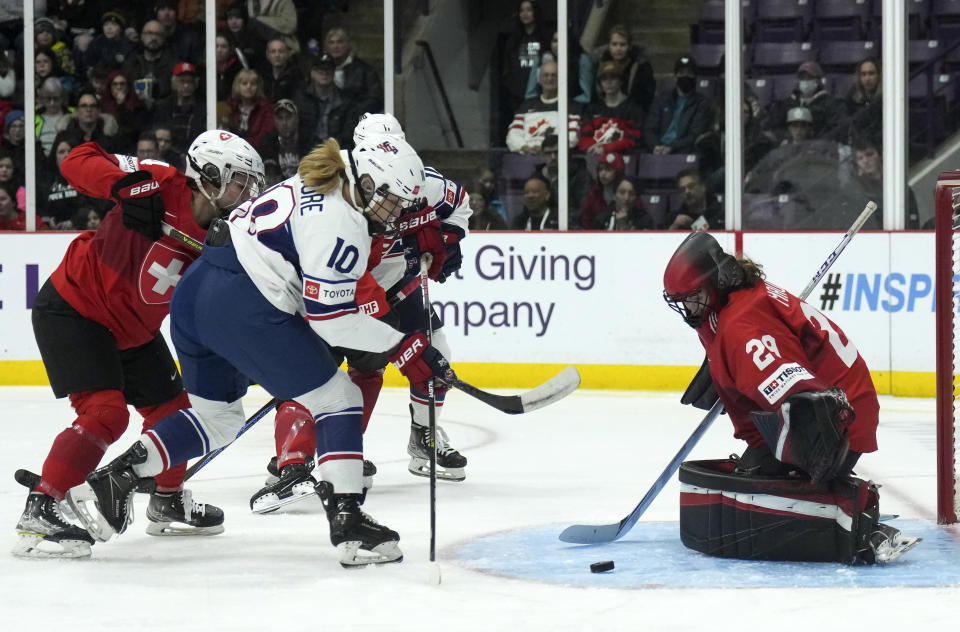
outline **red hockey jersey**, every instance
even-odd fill
[[[166,236],[155,242],[123,226],[121,209],[116,208],[107,213],[97,230],[84,232],[71,242],[61,263],[50,277],[60,295],[82,315],[105,326],[113,333],[121,350],[146,344],[158,334],[162,321],[169,311],[169,303],[176,285],[188,266],[198,257],[198,253]],[[166,211],[165,223],[201,241],[207,232],[196,223],[190,208],[192,194],[185,176],[167,163],[105,153],[96,143],[85,143],[73,149],[60,166],[63,176],[78,192],[92,197],[111,199],[111,187],[126,174],[142,169],[150,171],[157,180]]]
[[[863,453],[877,450],[876,432],[878,423],[879,404],[868,368],[854,345],[839,327],[811,305],[769,283],[761,282],[755,287],[734,292],[716,319],[710,319],[698,331],[710,361],[711,374],[721,400],[734,425],[735,437],[745,440],[753,447],[760,447],[765,443],[749,417],[750,410],[776,411],[791,394],[808,391],[819,391],[834,386],[843,389],[857,416],[849,430],[850,449]]]

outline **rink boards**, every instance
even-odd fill
[[[442,315],[455,366],[462,378],[484,387],[530,387],[571,364],[580,368],[585,388],[683,390],[704,355],[695,335],[661,300],[663,267],[686,233],[674,232],[631,233],[475,233],[462,243],[464,262],[457,279],[431,286],[431,297]],[[932,232],[896,233],[876,231],[858,234],[807,301],[832,319],[851,337],[870,367],[879,392],[910,396],[934,395],[934,236]],[[75,233],[41,234],[3,233],[0,242],[0,384],[45,384],[46,380],[30,325],[30,307],[37,290],[57,265]],[[841,233],[715,233],[728,251],[739,245],[745,255],[762,264],[772,282],[798,294],[840,240]],[[390,369],[386,383],[401,385],[401,377]]]

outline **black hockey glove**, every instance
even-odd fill
[[[460,247],[460,242],[465,236],[464,230],[455,225],[442,223],[441,225],[445,255],[442,268],[437,278],[438,282],[443,283],[448,277],[453,275],[460,269],[463,259]]]
[[[709,358],[706,357],[701,367],[689,385],[681,398],[681,403],[685,405],[690,405],[702,410],[710,410],[716,402],[718,398],[718,393],[710,375]]]
[[[165,209],[159,190],[159,184],[154,178],[153,174],[145,170],[139,170],[122,178],[115,183],[111,190],[111,194],[118,202],[122,211],[122,222],[125,227],[141,234],[154,241],[160,238],[162,234],[162,223],[164,219]]]

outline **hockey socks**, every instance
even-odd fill
[[[362,408],[356,407],[336,412],[323,414],[316,416],[317,427],[316,431],[318,464],[323,480],[330,482],[339,493],[348,494],[362,494],[363,458],[363,436],[361,432],[362,418]]]
[[[212,449],[210,439],[202,423],[192,410],[181,410],[162,419],[142,435],[140,440],[146,448],[147,458],[145,462],[134,465],[134,471],[141,477],[154,476],[179,464],[186,463],[189,459],[204,455]]]
[[[367,373],[365,373],[348,366],[348,375],[351,381],[360,389],[363,401],[362,430],[365,433],[374,408],[383,384],[384,369]]]
[[[187,394],[184,389],[177,397],[165,403],[155,406],[139,408],[138,412],[144,417],[143,428],[144,432],[156,425],[160,420],[183,409],[189,409],[191,405]],[[155,478],[157,492],[162,493],[173,492],[182,489],[188,464],[184,462],[158,474]]]

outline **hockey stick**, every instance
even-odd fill
[[[429,558],[431,583],[440,584],[440,572],[436,562],[436,491],[437,477],[436,408],[435,377],[430,377],[427,382],[428,388],[428,424],[430,435],[429,483],[430,528]],[[432,254],[424,253],[420,260],[420,277],[425,323],[425,328],[428,344],[433,344],[432,308],[429,295],[428,271],[432,262]]]
[[[201,252],[203,246],[202,242],[164,222],[160,225],[164,234],[181,243],[189,247],[197,252]]]
[[[212,460],[261,419],[272,409],[279,403],[279,399],[273,398],[266,404],[253,414],[244,424],[237,433],[235,439],[226,445],[215,449],[201,457],[198,461],[188,468],[184,480],[190,479],[194,474],[205,466]]]
[[[566,528],[559,536],[560,541],[581,544],[608,543],[619,539],[631,529],[664,487],[711,425],[724,407],[718,399],[707,414],[653,484],[632,512],[618,523],[602,525],[574,525]],[[802,301],[806,299],[869,217],[876,209],[876,204],[870,201],[841,240],[837,247],[831,252],[799,296]]]

